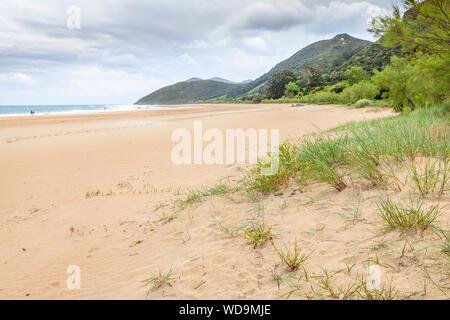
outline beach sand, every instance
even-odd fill
[[[353,121],[360,121],[394,115],[388,110],[355,109],[333,106],[307,106],[294,109],[287,105],[195,105],[184,108],[89,115],[45,116],[0,119],[0,299],[276,299],[289,290],[289,281],[285,281],[279,289],[274,279],[280,268],[278,255],[270,245],[255,249],[240,235],[233,232],[259,209],[237,194],[234,198],[214,197],[180,210],[173,200],[185,197],[189,190],[212,187],[219,182],[235,183],[241,178],[243,165],[174,165],[171,160],[171,150],[176,143],[169,140],[174,129],[185,128],[192,132],[194,120],[203,120],[203,128],[231,129],[235,128],[280,129],[281,140],[291,139]],[[313,253],[305,266],[311,274],[319,274],[322,266],[334,271],[355,264],[354,275],[364,272],[365,260],[376,257],[372,248],[384,241],[403,245],[397,233],[385,233],[376,211],[375,201],[381,190],[364,190],[364,197],[358,197],[362,191],[350,188],[340,193],[323,184],[314,184],[302,190],[288,189],[281,196],[263,199],[266,223],[272,225],[276,244],[292,244],[296,238],[303,251]],[[415,268],[389,267],[384,265],[396,265],[392,256],[384,255],[382,267],[387,279],[393,276],[396,287],[406,293],[424,287],[423,278]],[[142,281],[159,272],[167,272],[172,269],[174,279],[167,284],[149,291]],[[67,268],[73,264],[81,268],[81,290],[69,290],[66,285],[68,277]],[[442,293],[430,284],[426,297],[442,297]],[[357,207],[365,221],[359,224],[353,218]],[[336,276],[336,285],[345,284],[348,278],[340,274]],[[316,297],[306,284],[303,298]]]

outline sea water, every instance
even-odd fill
[[[0,105],[0,117],[9,116],[29,116],[69,114],[81,114],[105,112],[122,111],[163,109],[166,107],[153,105],[22,105],[9,106],[7,105]]]

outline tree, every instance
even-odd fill
[[[396,111],[403,111],[406,106],[412,110],[418,107],[424,107],[429,105],[438,104],[447,99],[448,89],[448,83],[444,82],[437,78],[429,77],[427,71],[423,69],[422,64],[426,62],[419,63],[424,57],[412,62],[405,58],[394,57],[390,66],[386,67],[383,71],[375,73],[373,80],[381,90],[386,89],[389,91],[389,96],[393,103]]]
[[[403,5],[407,10],[402,18],[399,7],[394,7],[394,12],[392,16],[382,17],[378,17],[372,20],[369,30],[374,33],[377,37],[383,37],[383,44],[393,47],[400,42],[404,51],[409,54],[419,52],[425,54],[448,54],[450,50],[450,38],[449,34],[450,26],[450,20],[449,16],[450,2],[447,0],[427,0],[423,1],[411,0],[403,0]]]
[[[345,71],[345,78],[348,82],[350,86],[351,86],[367,78],[367,72],[361,67],[353,67]]]
[[[306,92],[310,92],[313,89],[317,87],[321,87],[324,83],[322,76],[319,70],[315,68],[308,66],[303,70],[301,78],[300,85],[303,88],[305,88]]]
[[[282,97],[285,93],[286,85],[292,82],[296,82],[297,78],[293,72],[288,70],[281,72],[275,73],[269,81],[268,85],[266,89],[266,94],[267,98],[272,99],[278,99]]]
[[[289,97],[290,98],[296,97],[300,92],[300,89],[296,82],[290,82],[286,85],[285,90],[285,96]]]
[[[369,30],[382,39],[384,45],[390,47],[400,43],[404,54],[404,58],[393,58],[390,66],[375,76],[374,81],[380,85],[388,88],[397,110],[402,111],[404,107],[417,108],[439,103],[446,100],[450,91],[450,21],[449,17],[450,1],[446,0],[426,0],[421,2],[414,0],[403,0],[403,4],[407,10],[402,17],[398,7],[394,7],[394,12],[392,16],[374,18]]]

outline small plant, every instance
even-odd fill
[[[233,187],[233,188],[221,183],[209,189],[205,190],[190,190],[185,199],[183,200],[178,200],[179,207],[183,208],[187,206],[192,204],[201,202],[203,200],[208,197],[217,196],[221,195],[224,196],[231,193],[237,192],[240,189],[237,187]]]
[[[362,99],[358,101],[357,101],[355,105],[355,108],[363,108],[367,106],[370,106],[371,105],[371,101],[367,99]]]
[[[292,275],[291,275],[285,279],[285,281],[289,289],[286,293],[281,296],[283,298],[288,299],[293,296],[300,296],[301,294],[301,288],[302,290],[301,281],[303,276],[296,277]]]
[[[284,250],[280,250],[276,247],[274,243],[273,244],[274,249],[275,249],[279,256],[281,260],[288,270],[289,271],[296,271],[308,260],[310,255],[301,254],[299,249],[298,246],[297,240],[296,240],[292,249],[286,246]]]
[[[191,240],[191,235],[189,231],[190,230],[185,230],[187,231],[178,237],[177,236],[177,240],[181,241],[184,244],[189,241]]]
[[[99,190],[95,191],[86,192],[85,197],[87,199],[100,196],[101,195],[101,191]]]
[[[438,217],[439,213],[438,207],[434,206],[428,209],[424,209],[422,203],[418,201],[417,203],[410,208],[400,208],[388,198],[385,200],[381,200],[378,204],[379,211],[382,218],[391,228],[409,232],[418,230],[423,231],[433,226],[434,221]]]
[[[362,280],[357,291],[358,296],[363,300],[397,300],[399,296],[398,292],[394,289],[390,283],[388,287],[384,285],[379,289],[369,289],[366,281]]]
[[[248,240],[253,244],[254,248],[264,245],[267,241],[271,241],[272,239],[271,231],[272,227],[267,228],[264,222],[253,224],[252,225],[244,230],[243,237],[247,240]]]
[[[322,268],[323,275],[317,277],[319,282],[318,285],[326,294],[328,296],[334,299],[343,300],[348,300],[354,297],[356,292],[359,290],[360,286],[359,282],[356,280],[349,282],[347,286],[343,288],[340,288],[332,286],[330,281],[332,277],[333,277],[337,274],[342,272],[344,270],[339,270],[331,273],[331,275],[326,269]],[[347,270],[348,274],[350,272]]]
[[[147,297],[151,290],[152,291],[158,290],[160,288],[166,285],[170,285],[170,281],[174,280],[175,278],[173,277],[174,273],[172,268],[166,273],[162,273],[161,270],[155,275],[147,279],[142,281],[143,283],[144,281],[144,286],[148,286],[150,287],[147,293]]]
[[[446,159],[442,164],[439,160],[434,160],[428,159],[425,164],[425,166],[422,171],[418,170],[418,169],[415,163],[412,164],[410,169],[412,175],[412,179],[415,185],[421,194],[424,195],[437,191],[438,195],[442,195],[446,189],[447,184],[449,180],[450,166],[450,160]]]
[[[178,218],[178,215],[174,213],[168,213],[164,212],[158,217],[161,218],[157,221],[165,224],[169,223],[171,222]]]
[[[450,257],[450,244],[447,240],[442,246],[441,249],[442,253],[446,255],[448,257]]]

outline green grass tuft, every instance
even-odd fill
[[[434,226],[433,223],[439,215],[439,211],[437,206],[434,206],[428,209],[424,209],[422,203],[418,201],[416,204],[409,208],[400,208],[388,198],[386,200],[382,200],[378,203],[379,213],[381,217],[391,228],[409,232],[423,231]]]
[[[296,271],[309,259],[310,255],[301,254],[299,247],[296,239],[293,249],[286,246],[283,250],[278,249],[273,242],[273,245],[274,249],[275,249],[284,265],[285,265],[288,271]]]

